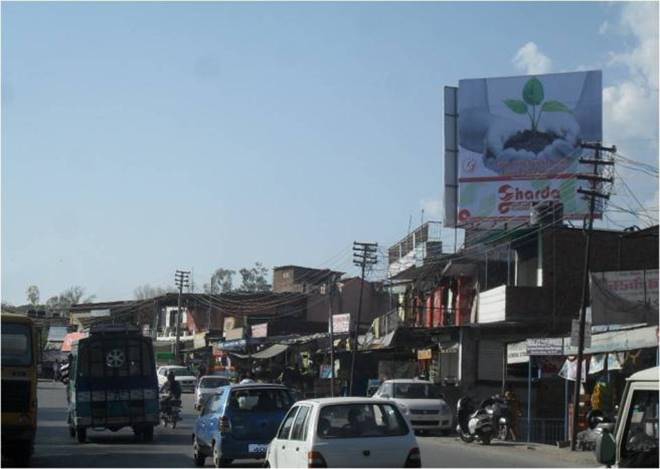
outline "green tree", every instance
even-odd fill
[[[36,307],[39,303],[40,297],[40,292],[38,286],[34,285],[31,285],[27,288],[26,293],[27,300],[32,306]]]
[[[267,277],[269,274],[269,270],[260,263],[256,262],[253,268],[247,269],[245,268],[238,270],[242,278],[242,282],[240,290],[246,292],[263,292],[271,290],[271,286],[268,282]]]
[[[222,268],[218,268],[212,275],[209,283],[204,285],[204,292],[208,294],[224,293],[232,291],[233,277],[236,271]]]

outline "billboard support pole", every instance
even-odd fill
[[[584,344],[586,320],[586,311],[589,301],[589,275],[591,255],[591,241],[593,228],[594,212],[596,208],[596,198],[609,199],[609,195],[597,191],[600,183],[606,182],[611,183],[613,179],[599,176],[600,165],[614,165],[613,161],[600,160],[602,150],[615,152],[617,147],[605,148],[599,143],[582,143],[582,148],[595,150],[593,160],[580,158],[580,163],[594,165],[593,175],[578,175],[578,179],[590,181],[591,190],[578,189],[578,193],[586,195],[590,198],[586,235],[585,259],[583,275],[582,306],[580,311],[576,378],[573,396],[573,410],[570,447],[572,451],[576,450],[580,397],[580,392],[582,377],[582,366],[584,351]]]

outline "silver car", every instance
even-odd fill
[[[437,432],[447,436],[451,431],[453,416],[452,412],[438,386],[430,381],[411,379],[396,379],[385,381],[381,385],[373,397],[392,400],[396,403],[406,418],[408,418],[415,432]]]
[[[232,384],[228,378],[216,376],[203,376],[198,380],[194,395],[194,406],[198,411],[202,407],[206,399],[210,396],[217,393],[222,387]]]

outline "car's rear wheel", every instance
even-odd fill
[[[193,443],[193,459],[195,466],[199,467],[203,467],[205,464],[206,457],[201,453],[199,445],[197,440],[195,436]]]

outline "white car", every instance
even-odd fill
[[[298,401],[289,411],[282,422],[275,437],[270,444],[266,455],[267,467],[305,468],[310,467],[421,467],[421,458],[414,432],[395,404],[386,400],[369,398],[338,397]]]
[[[175,380],[180,384],[182,392],[194,392],[196,383],[196,379],[187,367],[170,365],[158,368],[157,373],[158,384],[160,389],[167,381],[167,377],[170,372],[173,372],[175,376]]]
[[[429,381],[413,379],[396,379],[383,382],[373,397],[394,401],[409,420],[414,430],[419,431],[439,432],[445,435],[451,433],[453,415],[449,406],[446,402],[439,386]]]
[[[198,381],[195,389],[194,404],[195,409],[200,409],[208,397],[216,393],[223,387],[231,384],[231,382],[228,378],[210,375],[201,377]]]

